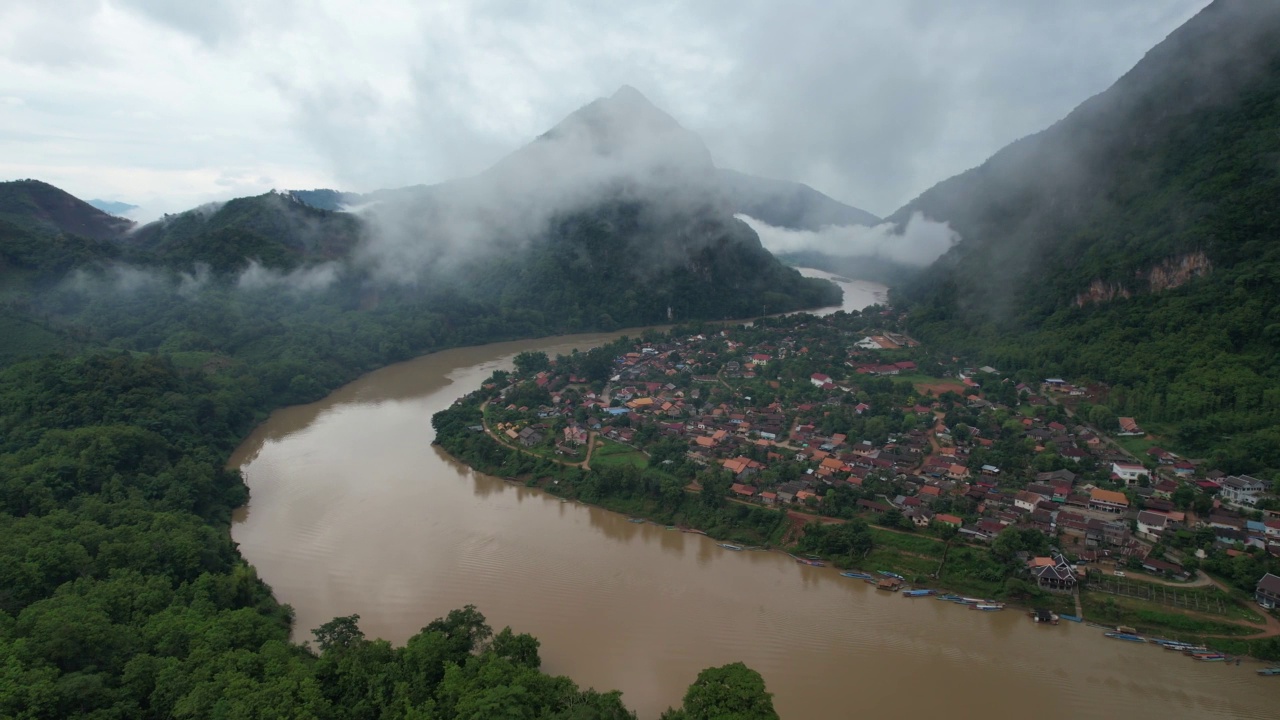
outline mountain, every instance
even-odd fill
[[[1046,130],[1013,143],[976,168],[934,186],[888,219],[902,226],[914,211],[950,224],[964,239],[916,279],[900,288],[895,298],[912,305],[917,332],[928,338],[984,354],[995,366],[1095,379],[1115,385],[1110,401],[1120,412],[1170,424],[1177,443],[1192,452],[1211,452],[1229,467],[1280,467],[1280,415],[1273,400],[1280,397],[1280,310],[1280,142],[1280,3],[1217,0],[1175,31],[1113,85]]]
[[[92,199],[87,201],[88,204],[104,212],[118,216],[123,216],[129,212],[138,208],[140,206],[118,201],[111,201],[99,199]]]
[[[71,195],[47,183],[29,179],[0,183],[0,219],[42,234],[74,235],[95,240],[114,239],[132,228],[134,222],[110,215]]]
[[[42,287],[74,268],[115,258],[120,253],[113,241],[134,226],[132,222],[106,214],[53,186],[36,180],[0,182],[0,298],[20,290]]]
[[[288,270],[304,265],[347,258],[361,238],[361,222],[352,215],[316,209],[286,194],[272,192],[259,196],[239,198],[166,217],[139,228],[124,243],[131,260],[189,270],[196,265],[207,265],[216,273],[239,271],[256,261],[269,268]]]
[[[718,169],[721,186],[735,212],[745,214],[774,226],[800,230],[819,230],[823,227],[853,225],[874,226],[881,222],[880,218],[866,211],[842,203],[804,184],[755,176],[727,169]]]

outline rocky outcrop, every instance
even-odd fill
[[[1150,270],[1147,274],[1150,292],[1159,292],[1176,288],[1187,283],[1191,280],[1209,274],[1212,270],[1212,264],[1208,257],[1202,252],[1196,252],[1165,259]]]
[[[1129,298],[1132,293],[1119,283],[1113,282],[1108,283],[1096,278],[1085,291],[1077,294],[1073,303],[1077,307],[1082,307],[1089,304],[1108,302],[1118,297]]]
[[[1129,298],[1136,292],[1144,290],[1154,293],[1170,290],[1181,286],[1196,278],[1209,274],[1212,270],[1212,263],[1202,251],[1167,258],[1145,271],[1136,271],[1134,282],[1136,287],[1132,289],[1119,282],[1107,282],[1097,278],[1083,291],[1077,294],[1072,304],[1079,308],[1089,304],[1108,302],[1118,298]]]

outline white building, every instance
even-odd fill
[[[1268,488],[1265,482],[1246,475],[1241,476],[1228,476],[1218,481],[1221,487],[1220,496],[1225,502],[1239,506],[1255,506],[1260,496]]]
[[[1136,481],[1142,476],[1150,474],[1144,466],[1130,463],[1112,463],[1112,473],[1127,484],[1131,484]]]
[[[1157,541],[1165,530],[1168,523],[1168,517],[1162,514],[1143,510],[1137,514],[1137,531],[1140,536],[1152,541]]]

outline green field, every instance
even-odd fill
[[[623,465],[631,465],[641,469],[648,466],[648,456],[632,447],[619,443],[607,440],[602,440],[602,446],[596,448],[592,454],[591,459],[592,468]]]

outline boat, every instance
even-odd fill
[[[934,595],[937,591],[930,589],[910,589],[902,592],[904,597],[914,598]]]
[[[647,521],[643,518],[639,518],[633,517],[632,518],[628,518],[628,521],[632,523],[643,523]]]
[[[1083,618],[1079,616],[1066,614],[1059,614],[1060,619],[1067,620],[1073,622],[1079,623],[1083,622]]]
[[[1033,609],[1028,613],[1035,623],[1042,624],[1048,624],[1057,625],[1059,621],[1059,615],[1047,609]]]
[[[796,562],[800,564],[816,567],[825,567],[825,563],[821,561],[805,558],[796,558]]]
[[[1138,635],[1128,633],[1116,632],[1108,632],[1103,634],[1108,638],[1133,642],[1146,642],[1146,639]]]
[[[1218,662],[1226,660],[1226,655],[1219,653],[1202,653],[1193,656],[1199,660],[1209,662]]]
[[[1265,676],[1276,676],[1280,675],[1280,667],[1271,667],[1257,670],[1257,674]]]
[[[732,551],[742,551],[744,548],[738,545],[727,543],[719,543],[718,546],[724,549]]]
[[[1005,606],[1001,603],[978,603],[970,606],[970,609],[988,612],[1003,610]]]
[[[980,598],[964,597],[957,597],[954,602],[964,605],[973,605],[989,603],[989,601]]]
[[[872,579],[873,576],[867,573],[855,571],[844,571],[839,574],[844,577],[850,578],[867,580]]]
[[[898,580],[905,581],[905,577],[896,573],[883,570],[878,571],[878,573],[883,576],[896,579]]]
[[[681,531],[687,533],[704,535],[708,534],[706,532],[695,528],[681,528]]]
[[[961,596],[949,593],[945,594],[936,596],[936,599],[942,601],[954,601],[958,600]]]

